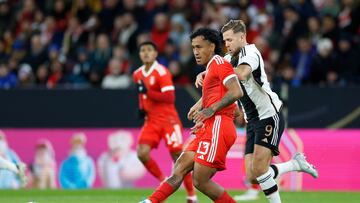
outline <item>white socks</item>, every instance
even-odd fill
[[[295,171],[299,171],[300,169],[299,165],[298,164],[295,160],[289,160],[289,161],[277,164],[271,164],[270,169],[271,172],[274,178],[275,179],[285,173]]]
[[[270,203],[281,203],[281,201],[277,184],[273,177],[272,173],[271,172],[272,169],[269,169],[266,173],[256,178],[260,186]]]
[[[17,167],[16,166],[16,165],[11,162],[7,160],[2,157],[0,157],[0,168],[10,170],[16,173],[17,175],[18,173],[19,172]]]

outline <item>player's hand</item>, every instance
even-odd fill
[[[196,88],[202,87],[201,86],[203,85],[203,81],[206,73],[206,71],[204,71],[200,73],[196,76],[196,79],[195,84]]]
[[[204,123],[202,122],[199,122],[195,123],[195,124],[190,130],[190,134],[195,134],[198,130],[204,126]]]
[[[193,117],[193,119],[195,123],[202,122],[214,115],[215,111],[211,108],[206,108],[200,111],[196,111]]]
[[[138,93],[145,94],[147,93],[147,89],[143,82],[140,80],[139,80],[137,84],[136,85],[136,86]]]
[[[193,118],[196,112],[201,110],[202,106],[201,108],[201,105],[198,105],[196,104],[192,107],[191,107],[187,115],[188,120],[193,120]]]
[[[145,119],[147,113],[146,112],[144,109],[139,109],[138,112],[138,118],[142,120],[143,119]]]

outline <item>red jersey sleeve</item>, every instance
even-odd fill
[[[217,69],[219,78],[223,85],[230,79],[234,77],[237,77],[231,64],[227,62],[224,63],[218,66]]]
[[[172,80],[172,76],[167,70],[165,75],[159,75],[159,79],[158,79],[161,92],[151,91],[153,90],[148,90],[147,95],[152,99],[159,102],[172,103],[176,102],[175,101],[175,94],[174,90],[175,90]]]
[[[161,76],[159,76],[159,81],[161,92],[172,91],[176,90],[175,89],[173,84],[172,77],[171,73],[168,71],[165,72],[167,73]]]

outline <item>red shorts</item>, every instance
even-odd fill
[[[183,146],[182,133],[182,127],[181,122],[175,123],[167,123],[155,121],[145,121],[144,126],[142,127],[138,141],[139,144],[146,144],[150,145],[151,148],[157,148],[162,138],[165,140],[166,145],[170,152],[178,152],[182,151]]]
[[[218,169],[220,171],[226,169],[225,163],[227,153],[235,142],[237,136],[235,127],[232,118],[222,115],[217,115],[205,121],[204,127],[196,132],[196,138],[187,146],[186,151],[192,151],[196,152],[195,161],[203,165]]]

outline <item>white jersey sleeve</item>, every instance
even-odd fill
[[[259,57],[257,51],[258,50],[251,50],[254,48],[251,46],[246,46],[242,48],[241,47],[239,54],[239,58],[238,65],[245,64],[249,65],[251,67],[252,71],[254,71],[259,68],[259,64],[260,62]]]
[[[224,57],[225,60],[230,63],[231,61],[231,55],[230,54],[226,54]]]

